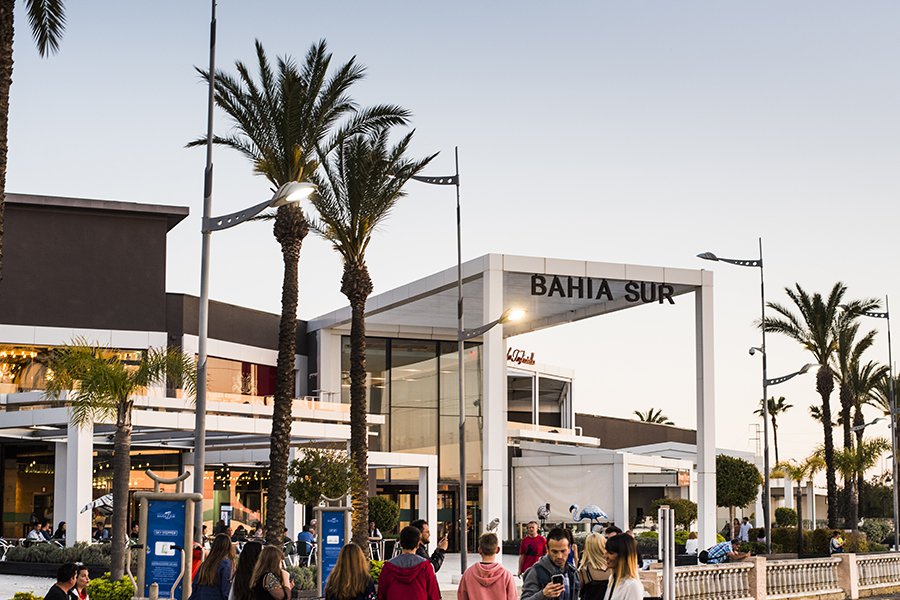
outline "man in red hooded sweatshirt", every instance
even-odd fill
[[[420,530],[408,525],[401,530],[399,540],[402,553],[384,564],[378,580],[378,600],[440,600],[440,594],[435,573],[430,561],[421,557],[416,554],[421,534]]]
[[[495,561],[499,546],[498,537],[493,533],[485,533],[479,539],[478,550],[481,557],[481,562],[477,563],[466,570],[461,579],[457,593],[458,600],[517,600],[515,585],[512,574],[500,563]]]

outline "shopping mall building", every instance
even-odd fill
[[[463,504],[475,530],[496,518],[507,540],[546,503],[551,505],[551,521],[571,521],[568,506],[597,504],[623,529],[641,520],[656,497],[687,497],[700,503],[698,527],[703,543],[711,543],[716,529],[712,274],[706,271],[491,254],[463,263],[465,322],[469,327],[495,320],[508,308],[525,309],[524,320],[500,325],[467,343],[464,352],[468,497]],[[69,542],[88,538],[93,516],[81,507],[110,490],[113,423],[100,421],[82,429],[71,425],[65,401],[44,397],[49,351],[80,337],[114,349],[126,360],[137,360],[148,348],[169,345],[197,353],[198,298],[165,292],[166,234],[189,214],[186,207],[8,194],[3,277],[0,288],[0,484],[3,490],[2,536],[22,536],[34,518],[68,522]],[[367,304],[370,490],[396,499],[406,522],[420,515],[446,529],[455,545],[460,508],[458,427],[459,417],[455,266],[371,298]],[[675,302],[695,303],[697,432],[624,421],[605,430],[600,418],[574,413],[573,372],[533,361],[533,350],[515,346],[517,335],[644,305],[644,310],[661,310]],[[212,524],[225,514],[241,524],[264,519],[279,316],[212,301],[209,325],[209,384],[206,461],[205,480],[205,521]],[[349,438],[349,308],[298,323],[292,456],[312,445],[344,446]],[[151,489],[146,468],[167,476],[191,468],[195,418],[192,401],[177,390],[159,386],[135,401],[131,490]],[[287,527],[299,531],[307,509],[290,501]]]

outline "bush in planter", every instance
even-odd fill
[[[377,584],[380,576],[381,571],[385,562],[386,561],[380,560],[370,560],[370,575],[375,583]]]
[[[89,597],[93,600],[132,600],[135,590],[130,581],[127,577],[115,582],[109,580],[110,573],[106,572],[103,577],[91,580],[87,588]]]
[[[6,561],[19,562],[60,564],[68,562],[80,562],[87,565],[108,567],[110,563],[111,544],[91,544],[80,542],[71,547],[60,547],[52,543],[35,544],[27,547],[17,546],[10,549],[6,556]],[[131,558],[136,559],[136,554]]]
[[[872,553],[882,552],[886,552],[890,549],[887,545],[876,542],[868,542],[869,552]]]
[[[689,537],[690,533],[687,529],[683,530],[676,530],[674,534],[674,538],[676,545],[685,546],[686,542]]]
[[[775,510],[775,519],[777,527],[796,527],[798,519],[797,513],[793,508],[781,507]]]
[[[845,542],[844,547],[844,551],[850,553],[864,553],[869,552],[869,546],[866,534],[861,532],[851,532],[843,535]]]
[[[399,521],[400,511],[399,505],[389,498],[381,496],[373,496],[368,498],[368,509],[369,519],[374,522],[383,535],[387,533],[395,531]]]
[[[295,589],[301,591],[311,591],[317,589],[317,571],[315,567],[306,567],[299,566],[295,567],[287,567],[286,569],[290,575],[294,583]]]
[[[658,538],[658,532],[652,531],[645,531],[639,533],[636,539],[651,539],[657,542]]]
[[[656,509],[663,505],[667,505],[674,510],[675,518],[675,524],[686,529],[689,528],[692,522],[696,521],[698,514],[698,507],[696,503],[687,499],[677,498],[660,498],[652,502],[652,506]]]
[[[870,544],[874,543],[881,543],[892,536],[893,530],[893,522],[889,519],[865,519],[859,529],[865,533]]]
[[[43,596],[38,596],[31,592],[16,592],[11,600],[43,600]]]
[[[658,557],[659,546],[658,545],[658,539],[652,537],[640,535],[636,540],[637,542],[638,551],[643,558]],[[646,533],[656,533],[654,532],[643,532]]]

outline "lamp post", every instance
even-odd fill
[[[771,553],[771,536],[769,450],[769,418],[767,388],[768,387],[765,330],[764,326],[761,326],[762,336],[762,343],[759,349],[762,356],[762,377],[764,432],[764,494],[763,501],[764,525],[766,532],[766,539],[767,553]],[[760,236],[759,241],[759,259],[741,259],[721,258],[710,252],[699,254],[698,257],[706,260],[719,261],[739,266],[760,268],[760,289],[762,325],[765,321],[765,295],[762,240]],[[755,353],[752,348],[750,354]]]
[[[895,391],[895,383],[893,369],[890,318],[888,299],[885,295],[885,312],[863,311],[859,313],[863,316],[887,319],[887,333],[889,377],[889,401],[892,456],[897,457],[897,407]],[[898,472],[897,460],[892,460],[892,488],[894,531],[894,550],[900,550],[900,510],[898,510],[898,496],[897,492]]]
[[[236,226],[257,215],[267,208],[274,208],[299,201],[310,196],[317,188],[311,183],[289,182],[279,187],[270,199],[243,210],[217,217],[208,217],[211,207],[211,163],[207,165],[207,193],[204,203],[204,214],[201,225],[202,242],[201,261],[201,278],[199,308],[197,381],[195,413],[194,464],[194,492],[203,494],[205,462],[208,335],[210,238],[212,232],[219,231]],[[202,536],[203,515],[203,501],[195,503],[195,538]],[[208,158],[212,155],[208,152]]]

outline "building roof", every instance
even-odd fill
[[[167,231],[171,229],[189,215],[189,208],[184,206],[159,205],[105,200],[75,198],[27,194],[6,193],[6,203],[27,206],[60,208],[64,209],[68,208],[83,211],[118,212],[136,215],[163,216],[167,219]]]
[[[617,449],[649,444],[653,444],[669,442],[678,442],[688,444],[696,444],[696,430],[676,427],[671,425],[656,424],[629,419],[580,413],[576,413],[575,420],[576,427],[580,427],[584,435],[599,438],[601,448]]]
[[[484,284],[486,274],[491,271],[502,273],[504,307],[525,309],[526,315],[522,321],[504,324],[504,338],[645,304],[672,304],[678,296],[691,292],[712,278],[711,271],[496,254],[488,254],[462,264],[465,323],[467,327],[476,327],[485,321],[483,314]],[[401,333],[455,335],[457,324],[457,267],[452,267],[403,286],[369,297],[366,307],[366,322],[368,330]],[[350,308],[346,307],[309,321],[309,331],[327,328],[349,328]]]

